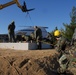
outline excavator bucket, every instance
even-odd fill
[[[27,9],[25,1],[23,2],[22,11],[25,12],[26,12],[34,10],[36,8],[28,9]]]

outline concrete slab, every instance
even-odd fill
[[[0,43],[0,48],[7,49],[8,49],[21,50],[33,50],[37,48],[36,43]]]
[[[37,48],[37,44],[35,43],[0,43],[0,48],[4,49],[8,49],[21,50],[36,50]],[[47,44],[42,44],[42,48],[44,49],[47,48],[51,48],[51,46]]]

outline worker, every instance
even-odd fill
[[[16,42],[15,37],[15,31],[14,33],[15,27],[15,22],[13,20],[12,23],[8,25],[8,32],[9,42]]]
[[[57,46],[56,50],[60,53],[60,57],[65,51],[66,47],[66,38],[62,36],[59,30],[57,30],[54,32],[54,36],[56,37],[57,42]]]
[[[35,31],[34,32],[34,36],[36,40],[37,44],[37,49],[41,49],[42,47],[41,41],[42,39],[42,31],[39,27],[35,26],[34,27]]]
[[[56,36],[57,44],[57,50],[58,52],[62,52],[65,51],[66,45],[66,38],[62,36],[59,30],[56,30],[54,33],[55,38]]]
[[[30,36],[31,40],[30,38],[31,42],[31,43],[35,41],[34,32],[31,32]]]
[[[22,37],[23,41],[30,42],[31,38],[29,35],[22,35]]]
[[[66,44],[66,38],[62,36],[59,30],[56,30],[54,33],[55,38],[56,36],[57,42],[57,46],[56,50],[57,50],[59,54],[58,59],[58,61],[60,65],[59,72],[64,73],[66,71],[68,64],[68,60],[66,56],[65,49],[66,51],[66,46],[67,42]],[[64,63],[64,61],[65,61],[65,62]]]

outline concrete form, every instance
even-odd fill
[[[21,50],[36,50],[37,48],[37,44],[35,43],[0,43],[0,48],[4,49],[8,49]],[[51,48],[51,46],[47,44],[42,44],[42,48],[45,48],[43,49],[47,48]]]

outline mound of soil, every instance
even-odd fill
[[[58,69],[59,65],[56,58],[54,56],[58,53],[56,51],[51,49],[52,50],[33,50],[23,51],[17,50],[19,51],[15,50],[6,50],[0,49],[0,75],[61,75],[57,73],[56,70]],[[74,70],[72,69],[71,69],[72,71]],[[68,74],[66,75],[71,75],[69,74]]]

